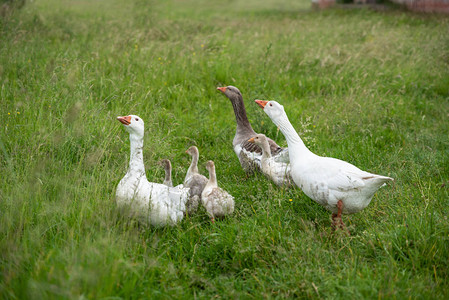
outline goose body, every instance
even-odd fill
[[[276,185],[281,186],[290,186],[292,183],[290,175],[290,164],[285,162],[280,161],[276,161],[271,155],[268,140],[265,135],[261,134],[257,134],[256,136],[248,140],[248,142],[253,143],[257,145],[262,149],[261,164],[261,171],[265,176],[273,181]]]
[[[228,97],[232,104],[237,124],[236,133],[233,139],[233,149],[238,158],[243,169],[247,172],[251,172],[255,170],[260,170],[261,166],[262,151],[260,147],[253,143],[248,142],[248,140],[257,134],[253,129],[247,117],[242,95],[238,88],[231,86],[221,87],[217,88]],[[268,137],[267,137],[271,154],[276,161],[287,162],[289,161],[288,150],[281,147]]]
[[[234,210],[234,198],[227,192],[219,187],[218,188],[217,182],[214,163],[211,161],[209,161],[206,166],[209,172],[209,179],[202,193],[201,199],[202,203],[211,219],[213,223],[216,217],[223,217],[232,214]]]
[[[180,185],[176,187],[170,187],[164,184],[149,182],[146,177],[143,161],[143,147],[144,125],[143,121],[140,117],[133,115],[117,118],[124,126],[130,135],[130,142],[131,146],[129,166],[126,175],[122,178],[117,187],[116,194],[116,198],[117,206],[130,213],[130,216],[137,218],[141,222],[155,226],[160,226],[173,225],[181,221],[184,215],[186,203],[189,197],[189,189]]]
[[[187,212],[190,214],[194,213],[197,209],[201,199],[202,192],[208,181],[208,180],[204,175],[200,174],[198,170],[198,166],[199,152],[197,146],[192,146],[185,152],[192,156],[192,161],[187,172],[186,176],[184,180],[184,186],[190,189],[190,198],[186,205]]]
[[[306,195],[333,213],[334,225],[345,226],[341,220],[341,214],[350,214],[358,212],[368,206],[375,192],[387,182],[394,180],[392,178],[366,172],[347,162],[334,158],[318,156],[310,151],[305,145],[291,124],[284,110],[283,106],[275,101],[268,101],[256,100],[270,118],[280,129],[286,138],[288,143],[291,168],[291,175],[294,182]]]

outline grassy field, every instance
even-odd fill
[[[396,10],[377,12],[366,9],[312,11],[307,0],[226,1],[192,0],[145,1],[141,0],[80,1],[34,0],[0,23],[0,299],[103,298],[288,298],[449,298],[449,207],[449,18],[441,16],[418,15]],[[230,101],[216,90],[216,86],[235,85],[242,91],[252,126],[286,146],[285,139],[253,99],[274,99],[283,104],[293,124],[313,152],[346,160],[367,171],[394,177],[395,183],[378,191],[368,209],[344,219],[353,235],[332,234],[329,213],[298,190],[281,190],[261,175],[246,178],[231,147],[236,125]],[[133,113],[146,121],[144,156],[149,180],[163,182],[163,171],[156,163],[164,157],[173,160],[175,184],[182,181],[191,159],[184,152],[191,144],[200,148],[200,171],[205,174],[204,162],[215,160],[219,184],[236,197],[236,214],[212,226],[203,209],[174,228],[146,228],[120,217],[114,205],[115,187],[126,172],[129,153],[128,135],[114,117]]]

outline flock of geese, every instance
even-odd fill
[[[369,203],[377,190],[393,179],[389,177],[368,173],[347,162],[334,158],[318,156],[308,149],[290,122],[282,105],[275,101],[255,100],[287,139],[288,148],[282,148],[265,135],[256,133],[248,120],[241,92],[234,86],[216,88],[228,97],[233,106],[237,127],[233,142],[233,148],[243,169],[249,173],[260,171],[278,186],[299,187],[306,195],[332,212],[332,225],[334,229],[340,228],[346,230],[341,214],[352,214],[364,209]],[[198,172],[199,150],[194,145],[185,151],[193,158],[182,185],[173,186],[171,175],[171,163],[166,158],[160,162],[165,170],[165,178],[162,184],[147,181],[142,154],[145,122],[138,116],[131,115],[117,118],[129,133],[130,141],[130,156],[129,167],[126,174],[119,183],[116,192],[116,200],[118,207],[127,211],[130,215],[144,223],[156,226],[174,225],[180,222],[186,214],[195,214],[200,204],[205,208],[212,222],[233,213],[235,204],[233,196],[218,186],[214,162],[208,160],[206,167],[209,173],[209,179]]]

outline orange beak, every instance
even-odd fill
[[[217,87],[217,90],[219,90],[224,93],[225,93],[227,88],[225,87]]]
[[[269,101],[261,100],[255,100],[256,104],[257,103],[263,110],[264,108],[268,102]]]
[[[248,142],[253,143],[255,142],[255,138],[253,137],[249,139]]]
[[[118,115],[117,120],[120,122],[125,125],[130,125],[131,121],[131,116],[127,116],[121,117],[123,116],[119,116]]]

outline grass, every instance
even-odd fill
[[[308,0],[244,1],[171,0],[167,1],[69,1],[43,0],[28,2],[23,9],[0,21],[0,283],[1,299],[92,298],[320,298],[448,298],[449,223],[447,219],[449,199],[449,21],[445,16],[412,14],[402,11],[375,12],[368,9],[312,11]],[[285,139],[252,99],[275,99],[283,104],[293,124],[314,153],[340,158],[368,171],[396,178],[394,184],[380,190],[366,210],[345,218],[353,235],[331,234],[329,213],[298,190],[280,190],[261,175],[246,178],[231,148],[235,125],[231,104],[215,88],[222,85],[235,85],[242,91],[252,126],[286,146]],[[129,152],[128,135],[114,117],[132,113],[140,116],[147,122],[144,155],[149,180],[162,182],[164,172],[156,163],[163,158],[172,159],[175,183],[182,181],[190,160],[184,152],[191,144],[200,148],[200,171],[205,173],[204,162],[215,160],[219,184],[236,197],[236,214],[211,226],[204,210],[173,228],[146,228],[120,217],[115,208],[114,195],[117,184],[126,171]]]

